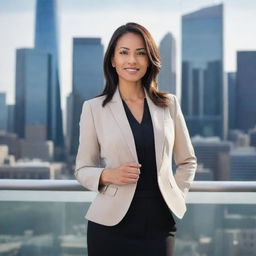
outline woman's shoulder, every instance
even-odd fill
[[[102,104],[105,98],[105,96],[100,96],[98,97],[92,98],[84,101],[83,105],[89,104],[92,108],[93,107],[102,106]]]
[[[179,108],[180,108],[178,99],[176,95],[171,93],[168,93],[167,96],[169,99],[169,110],[172,117],[176,116],[176,114]]]
[[[170,105],[174,105],[176,100],[177,100],[177,96],[176,95],[171,93],[167,93],[166,95],[169,99],[169,103]]]

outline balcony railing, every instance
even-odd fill
[[[0,179],[0,190],[28,190],[63,191],[86,191],[86,189],[82,186],[75,180],[48,180],[50,179],[45,180],[21,179],[20,180],[16,179]],[[190,192],[256,192],[256,181],[198,181],[194,181],[190,189]]]
[[[45,256],[87,255],[86,242],[86,236],[87,220],[83,217],[96,193],[88,191],[75,180],[26,180],[2,179],[0,183],[0,256],[12,255]],[[194,181],[187,198],[188,211],[182,220],[176,219],[178,231],[176,237],[176,255],[207,256],[225,255],[226,256],[255,255],[256,245],[256,182],[206,181]]]

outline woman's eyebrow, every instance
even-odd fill
[[[125,47],[119,47],[127,50],[131,50],[129,48]],[[145,50],[145,48],[138,48],[135,50]]]

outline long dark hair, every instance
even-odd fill
[[[120,37],[126,33],[133,33],[141,36],[144,41],[146,48],[147,53],[149,60],[149,66],[146,73],[142,79],[142,85],[147,91],[149,96],[153,102],[157,105],[161,107],[168,107],[168,98],[166,92],[160,92],[158,89],[157,79],[156,78],[159,72],[161,67],[160,56],[158,49],[154,40],[149,31],[143,26],[136,23],[128,23],[123,25],[116,29],[108,45],[104,58],[104,73],[106,82],[102,94],[95,96],[98,97],[106,95],[102,105],[104,107],[112,98],[117,88],[118,80],[118,75],[116,71],[112,66],[111,60],[114,54],[115,49],[117,42]]]

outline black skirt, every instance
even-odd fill
[[[174,244],[175,240],[176,224],[171,212],[160,194],[153,191],[152,192],[140,191],[135,194],[129,209],[123,219],[117,225],[111,226],[105,226],[88,220],[87,233],[87,242],[88,256],[151,256],[170,256],[174,255]]]

